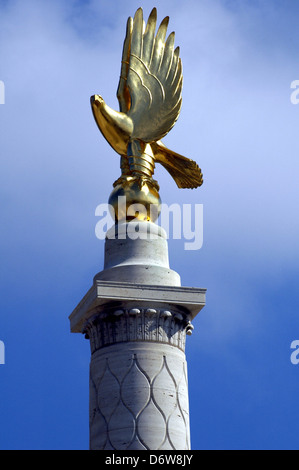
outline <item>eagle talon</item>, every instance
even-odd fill
[[[141,175],[132,175],[134,176],[126,175],[121,175],[113,184],[114,188],[119,185],[123,187],[127,187],[132,185],[133,183],[137,184],[140,190],[146,185],[147,185],[154,188],[155,190],[159,191],[159,185],[157,181],[149,177],[148,177]]]

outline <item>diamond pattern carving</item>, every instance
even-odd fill
[[[189,449],[189,416],[185,361],[172,358],[169,362],[175,365],[177,373],[173,374],[168,362],[168,355],[155,352],[151,354],[147,353],[127,351],[126,357],[122,358],[118,372],[115,358],[108,354],[92,361],[90,371],[90,449],[119,450],[132,449],[130,450]]]

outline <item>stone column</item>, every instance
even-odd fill
[[[185,337],[193,332],[192,320],[205,304],[205,289],[181,287],[180,276],[169,268],[167,240],[164,230],[149,222],[140,222],[135,227],[131,224],[120,224],[107,233],[105,244],[105,260],[104,269],[94,277],[94,284],[70,316],[71,331],[84,333],[90,341],[91,351],[90,376],[90,449],[119,450],[190,450],[189,408],[187,368],[185,353]]]

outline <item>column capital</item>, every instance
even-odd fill
[[[189,324],[205,305],[205,299],[206,289],[200,288],[173,286],[150,285],[126,283],[122,282],[95,280],[93,285],[73,311],[69,317],[70,320],[71,332],[76,333],[83,333],[87,322],[96,315],[114,315],[121,310],[127,313],[136,309],[145,312],[151,309],[158,311],[160,316],[162,311],[170,311],[174,316],[180,314],[185,325]]]

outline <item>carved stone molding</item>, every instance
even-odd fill
[[[188,313],[188,320],[192,321],[205,304],[205,299],[206,289],[173,286],[149,285],[137,284],[121,282],[96,280],[93,285],[70,315],[71,331],[81,333],[85,323],[97,312],[110,310],[112,305],[121,308],[132,306],[137,308],[142,307],[146,307],[161,310],[164,306],[172,312],[176,309],[176,313],[184,312]]]
[[[140,341],[159,342],[169,344],[175,346],[184,351],[185,347],[186,334],[191,335],[193,328],[186,314],[179,311],[144,307],[131,306],[130,308],[118,308],[102,310],[96,313],[87,320],[83,328],[83,332],[86,338],[90,339],[91,351],[92,353],[103,347],[116,343],[132,341]]]

